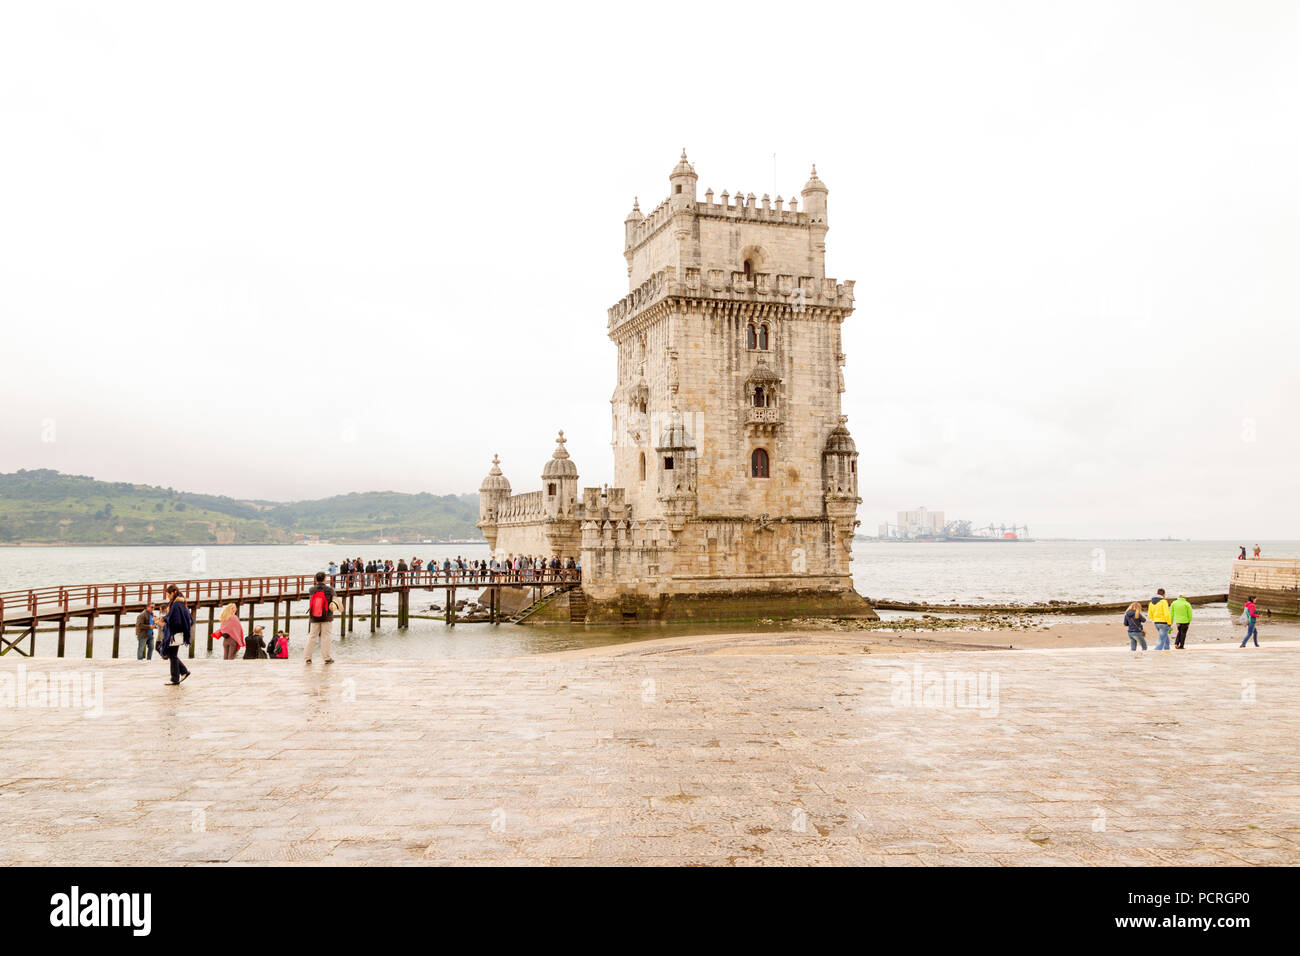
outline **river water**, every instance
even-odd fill
[[[852,571],[859,594],[875,599],[990,604],[1060,600],[1095,602],[1144,600],[1160,586],[1172,596],[1225,593],[1238,544],[1252,548],[1256,542],[1154,541],[1045,541],[966,543],[899,543],[857,541]],[[343,548],[324,546],[104,547],[0,548],[0,591],[63,584],[294,574],[315,571],[345,555]],[[408,630],[399,633],[393,619],[384,619],[377,635],[361,629],[336,644],[338,656],[381,658],[480,657],[538,653],[699,631],[756,630],[756,626],[687,625],[593,628],[489,626],[463,623],[449,629],[441,621],[413,619]],[[444,545],[397,544],[381,546],[351,546],[354,555],[399,558],[489,557],[486,544]],[[1260,542],[1264,556],[1300,556],[1300,542]],[[415,591],[411,613],[426,613],[442,594]],[[96,630],[95,657],[112,653],[106,630]],[[53,635],[40,634],[37,643],[38,656],[53,652]],[[79,631],[69,636],[69,653],[80,654],[84,645]],[[292,645],[298,654],[301,648],[301,625],[295,621]]]

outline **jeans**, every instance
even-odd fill
[[[1245,639],[1244,638],[1240,646],[1244,648],[1253,637],[1255,646],[1259,646],[1257,630],[1257,619],[1254,617],[1250,617]]]
[[[1158,636],[1156,650],[1170,650],[1170,645],[1169,638],[1170,624],[1166,623],[1156,622],[1155,626]]]
[[[1144,652],[1148,649],[1144,634],[1140,633],[1136,634],[1129,632],[1130,648],[1131,651],[1136,651],[1139,641]]]
[[[148,636],[143,637],[137,636],[137,660],[152,660],[154,639]]]
[[[189,670],[181,660],[180,653],[184,645],[178,642],[163,649],[162,654],[170,661],[171,683],[179,683],[182,674],[189,674]]]

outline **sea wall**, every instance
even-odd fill
[[[1260,612],[1269,615],[1300,618],[1300,559],[1260,559],[1234,560],[1231,575],[1228,604],[1235,614],[1250,595],[1254,595]]]

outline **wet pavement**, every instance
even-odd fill
[[[1295,864],[1300,861],[1300,644],[1259,648],[1198,647],[1181,653],[1135,655],[1116,649],[935,652],[892,656],[754,654],[593,657],[341,662],[198,661],[189,682],[168,688],[158,662],[0,659],[0,796],[0,863],[610,864],[799,865]]]

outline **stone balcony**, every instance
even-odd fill
[[[774,434],[780,427],[783,422],[783,417],[780,409],[776,407],[756,407],[750,406],[745,409],[744,421],[747,429],[753,434]]]

